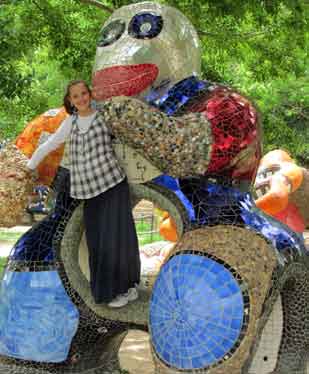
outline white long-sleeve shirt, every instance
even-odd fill
[[[73,116],[71,115],[65,119],[55,133],[50,136],[48,140],[39,146],[33,154],[30,160],[28,161],[27,166],[29,169],[34,170],[43,159],[51,152],[56,149],[67,140],[70,136],[72,128],[72,122]],[[77,121],[77,125],[81,133],[86,133],[88,130],[91,123],[94,118],[97,111],[88,116],[78,116]]]

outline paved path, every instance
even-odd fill
[[[14,242],[2,241],[0,239],[0,257],[6,257],[9,255],[12,248],[14,244]],[[29,230],[30,226],[14,226],[16,227],[6,229],[2,228],[1,227],[1,232],[4,233],[23,233]]]
[[[9,254],[12,247],[12,244],[8,244],[8,242],[4,241],[0,241],[0,257],[7,257]]]
[[[149,335],[148,333],[136,330],[130,330],[128,334],[124,340],[121,346],[119,354],[119,358],[121,367],[126,370],[131,374],[154,374],[154,366],[151,353],[149,341]]]

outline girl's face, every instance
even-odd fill
[[[84,83],[80,83],[73,85],[70,89],[70,93],[69,98],[72,105],[75,106],[80,114],[86,113],[89,111],[90,107],[91,100],[91,96],[87,88]]]

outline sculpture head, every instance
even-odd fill
[[[302,183],[303,179],[303,173],[301,168],[297,166],[288,153],[279,149],[268,153],[261,159],[255,183],[255,188],[257,196],[256,205],[261,209],[270,215],[274,215],[282,211],[287,208],[289,201],[289,195],[298,189]]]
[[[198,36],[192,24],[181,12],[174,8],[153,2],[143,2],[122,7],[116,10],[104,24],[100,32],[93,71],[93,93],[96,100],[100,101],[115,96],[137,96],[141,98],[145,97],[150,88],[167,87],[189,76],[200,73],[201,62]]]

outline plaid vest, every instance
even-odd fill
[[[111,135],[111,130],[104,122],[102,117],[98,111],[91,123],[87,132],[82,134],[77,127],[77,116],[74,116],[72,123],[72,128],[70,142],[71,168],[71,197],[78,199],[88,199],[94,197],[118,184],[125,178],[125,173],[121,168],[115,155],[112,145]]]

